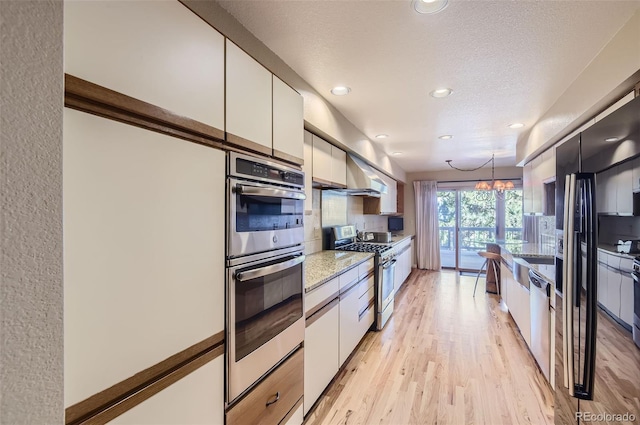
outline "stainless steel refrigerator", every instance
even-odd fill
[[[608,228],[615,228],[616,220],[628,222],[632,232],[640,211],[640,193],[633,194],[630,183],[628,195],[624,189],[619,196],[634,203],[633,210],[622,213],[597,205],[606,194],[598,179],[623,178],[615,173],[630,170],[640,156],[640,98],[637,98],[558,147],[556,151],[556,227],[559,240],[556,256],[555,417],[555,424],[614,424],[625,423],[640,424],[640,349],[633,343],[631,327],[609,310],[603,302],[598,286],[602,273],[603,246],[598,240],[611,239]],[[614,224],[606,228],[602,226],[603,220]],[[630,173],[628,178],[634,178],[635,173]]]

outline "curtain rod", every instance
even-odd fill
[[[461,183],[476,182],[485,180],[487,181],[491,179],[473,179],[471,180],[435,180],[439,183]],[[522,178],[498,178],[495,180],[507,180],[518,181],[522,181]]]

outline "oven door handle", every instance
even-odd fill
[[[261,187],[239,184],[235,185],[235,192],[244,195],[251,195],[268,197],[281,198],[300,200],[305,200],[307,196],[303,193],[279,188]]]
[[[261,277],[269,275],[291,268],[300,264],[304,261],[306,257],[305,255],[302,255],[287,261],[251,270],[247,271],[237,272],[235,278],[240,282],[252,280]]]

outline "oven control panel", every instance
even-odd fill
[[[295,186],[304,186],[304,175],[301,171],[297,171],[293,169],[286,169],[285,167],[270,163],[269,164],[250,160],[245,158],[235,157],[235,168],[236,174],[251,178],[256,178],[260,180]]]

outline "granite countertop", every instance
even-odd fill
[[[307,256],[305,262],[305,292],[309,292],[324,283],[336,276],[344,272],[373,257],[373,253],[365,253],[345,251],[337,251],[330,250],[326,251],[321,251]]]
[[[625,258],[635,259],[636,255],[627,253],[622,253],[617,251],[616,245],[600,244],[598,246],[599,251],[600,250],[605,251],[608,253]]]
[[[405,240],[410,238],[413,239],[414,237],[414,235],[412,234],[408,235],[402,234],[398,234],[396,235],[392,235],[391,244],[394,245],[399,243]]]
[[[509,251],[513,257],[532,257],[553,259],[555,256],[555,246],[552,244],[546,244],[522,242],[505,242],[496,244]]]

